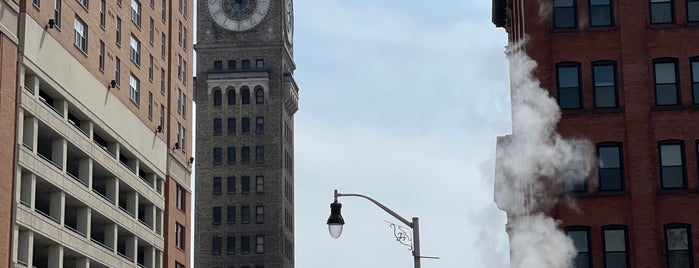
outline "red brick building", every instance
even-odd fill
[[[598,160],[585,184],[575,185],[567,189],[575,199],[578,209],[558,206],[548,213],[561,221],[561,225],[573,240],[578,252],[574,267],[694,267],[697,260],[695,243],[699,243],[699,165],[699,0],[667,0],[623,1],[601,0],[493,0],[493,23],[507,31],[510,43],[528,38],[523,50],[539,64],[533,73],[556,100],[563,111],[557,130],[565,137],[583,137],[592,142]]]

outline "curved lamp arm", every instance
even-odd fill
[[[358,194],[341,194],[336,190],[335,189],[334,194],[335,201],[337,201],[337,198],[343,196],[350,196],[361,197],[370,201],[375,204],[386,212],[402,222],[404,224],[411,228],[415,228],[413,222],[409,221],[379,202],[372,198],[364,195]]]

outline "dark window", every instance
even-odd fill
[[[214,118],[213,123],[213,134],[214,136],[218,136],[222,135],[222,120],[219,118]]]
[[[691,79],[692,84],[693,102],[695,105],[699,104],[699,57],[694,57],[690,59]],[[699,3],[699,0],[698,1],[697,3]]]
[[[222,61],[218,60],[216,61],[214,61],[214,70],[222,70]]]
[[[609,26],[613,25],[613,16],[612,10],[613,10],[611,0],[590,0],[589,4],[590,6],[590,26]]]
[[[232,134],[236,133],[236,118],[228,118],[227,130],[228,134]]]
[[[589,237],[589,228],[585,227],[570,227],[566,229],[566,233],[572,240],[577,253],[573,261],[573,268],[587,268],[591,267]]]
[[[614,62],[600,62],[598,63],[593,63],[593,76],[594,92],[595,108],[603,108],[618,107],[616,83],[616,68]]]
[[[684,160],[684,145],[682,141],[677,140],[659,141],[659,146],[661,173],[661,182],[662,188],[685,188],[686,186]]]
[[[236,160],[236,151],[235,147],[227,147],[227,162],[230,166],[231,165],[235,164]]]
[[[699,22],[699,0],[687,0],[687,21],[690,22]]]
[[[218,90],[214,90],[213,94],[213,98],[214,106],[221,106],[222,99],[222,95],[221,91],[217,89]]]
[[[256,155],[256,159],[255,157],[256,163],[264,163],[265,159],[264,148],[264,146],[256,146],[256,152],[255,150]]]
[[[175,268],[184,268],[186,267],[182,264],[178,262],[175,262]]]
[[[255,62],[255,68],[264,68],[264,60],[262,59],[256,59]]]
[[[666,253],[668,268],[689,268],[694,267],[693,261],[691,227],[689,224],[679,223],[669,224],[664,226],[665,232]]]
[[[241,162],[244,164],[248,164],[250,161],[250,147],[246,146],[243,146],[241,152]]]
[[[221,165],[222,163],[222,150],[220,147],[216,147],[213,151],[213,164],[216,165]]]
[[[236,68],[236,61],[234,60],[228,60],[227,62],[227,66],[228,70],[235,70]]]
[[[186,238],[185,230],[184,226],[178,223],[176,223],[176,230],[175,243],[176,247],[180,249],[184,249],[185,247],[185,236]]]
[[[246,194],[250,192],[250,177],[248,176],[242,176],[241,179],[242,193]]]
[[[579,63],[563,63],[561,64],[557,64],[558,101],[561,109],[577,109],[582,108],[580,85],[580,72]]]
[[[250,60],[249,60],[245,59],[247,60],[242,60],[241,66],[242,64],[242,69],[250,69],[251,67],[251,65]]]
[[[177,208],[180,210],[184,211],[186,207],[186,192],[184,188],[182,186],[178,185],[177,184],[176,191],[176,196]]]
[[[250,131],[250,118],[246,117],[244,117],[241,119],[241,123],[242,133],[249,133]]]
[[[677,74],[677,59],[659,59],[654,61],[654,76],[655,98],[655,105],[678,105],[679,103],[678,81]]]
[[[241,209],[241,223],[245,224],[249,224],[250,222],[250,207],[248,206],[242,206]]]
[[[213,237],[212,242],[212,254],[217,255],[219,255],[221,252],[221,237]]]
[[[213,223],[214,225],[218,225],[221,224],[221,207],[213,207]]]
[[[261,193],[264,192],[264,177],[262,176],[256,176],[256,191],[257,193]]]
[[[236,241],[235,236],[229,235],[227,237],[227,251],[226,249],[227,254],[234,254],[235,252],[235,245],[236,247],[235,239]]]
[[[261,134],[259,133],[264,133],[264,117],[258,117],[256,118],[255,133]]]
[[[554,0],[554,28],[575,28],[577,25],[577,21],[576,0]]]
[[[627,236],[626,232],[627,228],[624,226],[602,226],[603,234],[604,256],[605,268],[627,268],[629,267],[628,263]]]
[[[670,23],[674,23],[674,5],[673,0],[650,0],[650,7],[651,23],[655,24]]]
[[[250,104],[250,92],[249,88],[245,87],[244,86],[241,90],[241,104]]]
[[[264,223],[264,206],[257,206],[256,209],[256,215],[255,222],[258,223]]]
[[[621,155],[622,151],[621,144],[617,143],[602,143],[597,145],[597,149],[599,164],[598,177],[599,175],[599,187],[600,191],[620,191],[624,189],[624,185],[622,165],[622,157]]]
[[[236,103],[236,94],[235,89],[231,88],[227,90],[227,104],[230,105],[235,105]]]
[[[233,194],[236,192],[236,188],[235,177],[231,176],[229,177],[227,177],[227,193],[229,194]]]
[[[216,195],[220,195],[222,191],[222,178],[220,177],[214,177],[213,182],[213,194]]]
[[[235,207],[231,206],[228,206],[227,209],[227,223],[230,224],[231,224],[235,223],[236,219],[235,211]]]
[[[249,254],[250,252],[250,236],[241,236],[241,253],[245,254]]]
[[[256,104],[263,104],[264,102],[264,89],[260,88],[258,88],[256,89],[255,90]]]

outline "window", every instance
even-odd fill
[[[182,126],[179,121],[178,123],[177,121],[177,126],[176,135],[177,135],[175,140],[176,144],[175,145],[175,149],[179,149],[180,146],[179,141],[179,140],[181,136],[181,132]]]
[[[148,117],[152,122],[153,112],[153,96],[152,92],[149,91],[148,94]]]
[[[98,66],[100,71],[103,72],[104,72],[105,60],[105,43],[101,40],[99,41],[98,54]]]
[[[241,209],[241,223],[245,224],[249,224],[250,222],[250,207],[248,206],[242,206]]]
[[[161,33],[161,57],[164,58],[165,58],[166,50],[166,38],[164,33]]]
[[[215,89],[213,93],[213,98],[214,106],[221,106],[221,98],[222,100],[221,91],[219,89]]]
[[[589,227],[569,227],[565,229],[566,233],[573,242],[575,248],[577,253],[573,261],[573,266],[576,268],[587,268],[591,267],[589,239]]]
[[[75,32],[74,41],[74,45],[82,51],[82,52],[87,53],[87,34],[88,32],[87,27],[83,21],[76,17],[75,19],[74,28]]]
[[[89,1],[87,0],[77,0],[79,4],[80,3],[84,8],[88,9],[89,7]]]
[[[249,254],[250,252],[250,237],[248,236],[241,236],[241,253],[245,254]]]
[[[241,162],[244,164],[248,164],[250,161],[250,147],[246,146],[243,146],[241,150]]]
[[[185,152],[186,144],[186,130],[183,126],[182,131],[182,135],[180,141],[181,147],[181,151],[184,152]]]
[[[131,0],[131,19],[133,23],[135,23],[140,29],[141,23],[141,4],[139,1],[135,0]]]
[[[261,134],[259,133],[264,133],[264,117],[257,117],[256,120],[255,133]]]
[[[175,268],[184,268],[186,267],[182,264],[178,262],[175,262]]]
[[[122,7],[122,0],[116,0],[117,5],[120,7]]]
[[[183,84],[187,84],[188,77],[187,76],[187,61],[185,60],[183,60],[183,65],[181,73],[182,79]]]
[[[228,224],[232,224],[235,223],[235,217],[236,219],[235,211],[235,207],[231,206],[228,206],[227,209],[227,222]]]
[[[181,47],[182,43],[182,28],[183,30],[182,22],[180,21],[178,21],[178,43]]]
[[[234,254],[235,252],[235,245],[236,247],[235,239],[236,241],[235,236],[229,235],[227,237],[227,251],[226,249],[227,254]]]
[[[655,98],[655,105],[679,105],[679,96],[677,80],[677,59],[658,59],[653,62],[654,66]]]
[[[228,134],[232,134],[236,133],[236,118],[228,118],[227,123],[227,132]]]
[[[33,0],[32,2],[34,6],[38,8],[39,6],[40,8],[40,0]]]
[[[691,227],[689,224],[679,223],[669,224],[664,225],[665,233],[666,255],[668,268],[687,268],[694,267],[693,261]]]
[[[255,222],[258,223],[263,223],[264,221],[264,206],[257,206],[256,209]]]
[[[690,22],[699,22],[699,0],[687,0],[687,21]]]
[[[248,88],[247,87],[243,87],[241,90],[241,104],[250,104],[250,92]]]
[[[684,146],[683,141],[677,140],[668,140],[659,142],[660,160],[661,168],[660,172],[661,178],[661,184],[662,188],[670,189],[675,188],[686,188],[684,161]]]
[[[220,195],[222,191],[222,181],[221,177],[214,177],[213,180],[213,195]]]
[[[595,108],[605,108],[618,107],[616,84],[616,67],[614,62],[593,62],[593,74],[594,94]]]
[[[628,268],[627,239],[626,230],[628,229],[624,226],[603,226],[602,229],[603,233],[604,251],[604,262],[606,268]]]
[[[178,54],[177,57],[177,74],[178,80],[181,80],[182,78],[181,74],[182,66],[182,59],[181,55]]]
[[[650,0],[650,9],[651,23],[653,24],[674,23],[674,5],[673,0]]]
[[[99,23],[100,27],[104,29],[106,24],[106,4],[105,0],[100,0],[99,19]]]
[[[161,131],[164,127],[164,119],[165,109],[164,105],[161,104],[160,109],[159,126],[160,128],[161,126]]]
[[[248,194],[250,191],[250,177],[248,176],[243,176],[241,177],[241,181],[242,193],[244,194]]]
[[[223,66],[222,68],[222,61],[218,60],[214,61],[214,70],[222,70]]]
[[[121,18],[117,16],[115,29],[116,39],[116,43],[117,45],[121,45],[121,35],[122,37],[121,28]]]
[[[228,60],[227,63],[227,69],[230,70],[235,70],[236,68],[236,61],[234,60]]]
[[[227,178],[227,193],[230,194],[234,194],[236,190],[235,176],[230,176],[228,177]]]
[[[262,193],[264,190],[264,177],[262,176],[256,176],[256,192],[258,193]]]
[[[154,64],[154,59],[152,55],[149,55],[149,64],[148,71],[149,81],[153,82],[153,76],[154,70],[153,72]]]
[[[590,26],[594,27],[597,26],[612,26],[613,24],[612,5],[611,0],[590,0],[589,4],[590,20]]]
[[[55,0],[54,10],[54,14],[55,26],[60,28],[61,24],[61,16],[62,0]]]
[[[166,10],[167,4],[166,6],[167,1],[166,3],[167,0],[162,0],[161,5],[161,17],[162,21],[165,21],[166,19]]]
[[[131,50],[130,51],[130,58],[135,64],[140,65],[140,52],[141,44],[139,40],[135,37],[132,34],[130,41]]]
[[[221,252],[221,237],[213,237],[212,246],[212,254],[215,255],[219,255]]]
[[[213,224],[216,225],[220,225],[221,223],[221,207],[213,207]]]
[[[242,133],[249,133],[250,131],[250,118],[246,117],[244,117],[241,119],[241,123]]]
[[[162,67],[161,69],[160,78],[160,90],[162,95],[166,94],[165,93],[165,71]]]
[[[227,147],[227,163],[230,165],[234,165],[236,161],[236,151],[235,147]]]
[[[213,153],[213,164],[216,165],[221,165],[222,161],[222,149],[219,147],[215,147]]]
[[[182,47],[186,49],[187,47],[187,30],[185,26],[183,29],[183,43]]]
[[[149,20],[149,42],[152,46],[154,42],[154,21],[151,17]]]
[[[186,193],[183,187],[179,185],[177,185],[176,190],[176,196],[177,208],[180,210],[185,211],[186,205]]]
[[[186,241],[185,240],[186,236],[184,226],[178,223],[176,223],[176,230],[175,243],[176,247],[180,249],[184,249]]]
[[[258,88],[255,90],[256,104],[263,104],[264,102],[264,90],[262,88]]]
[[[558,101],[561,109],[578,109],[582,108],[580,85],[580,80],[579,63],[561,63],[557,65]]]
[[[690,59],[691,80],[692,84],[693,102],[695,105],[699,104],[699,57],[694,57]]]
[[[554,17],[554,28],[573,28],[577,27],[577,21],[576,0],[554,0],[554,9],[553,13]]]
[[[619,191],[624,190],[623,170],[622,169],[621,144],[617,143],[602,143],[597,145],[597,151],[599,163],[599,168],[598,172],[599,180],[599,187],[600,191]]]
[[[250,60],[246,59],[241,61],[241,68],[244,69],[251,69],[251,65]]]
[[[264,155],[264,146],[256,146],[256,163],[264,163],[265,160]]]
[[[255,68],[261,69],[259,68],[264,68],[264,60],[262,59],[256,59],[255,62]]]
[[[116,56],[115,65],[115,77],[116,85],[119,86],[120,84],[120,68],[121,62],[119,58],[117,57]]]
[[[130,100],[136,104],[140,104],[140,80],[136,78],[133,72],[130,76]]]
[[[214,136],[218,136],[222,135],[222,122],[220,118],[214,118],[213,123],[213,134]]]
[[[264,253],[264,236],[262,236],[258,235],[257,237],[256,235],[256,250],[255,252],[259,254]]]

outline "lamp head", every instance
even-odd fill
[[[334,202],[330,204],[331,211],[331,215],[329,217],[327,221],[329,232],[331,236],[336,239],[341,235],[343,229],[343,225],[345,224],[344,220],[341,215],[341,209],[342,205],[335,200]]]

